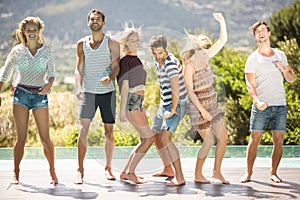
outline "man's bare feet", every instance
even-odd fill
[[[197,183],[207,184],[211,184],[214,183],[210,180],[208,180],[202,175],[195,177],[194,182]]]
[[[230,184],[230,182],[226,180],[225,179],[222,174],[223,173],[217,172],[213,172],[213,173],[212,177],[216,179],[218,179],[224,184]]]
[[[19,184],[19,173],[14,173],[14,174],[10,182],[12,184]]]
[[[50,170],[51,181],[50,184],[55,184],[53,185],[58,184],[58,178],[57,178],[55,170]]]
[[[80,171],[78,168],[77,172],[76,179],[74,182],[74,184],[83,184],[84,171]]]
[[[112,167],[108,166],[106,167],[105,168],[105,175],[108,180],[116,180],[115,176],[112,174],[111,168]]]
[[[251,175],[248,175],[246,172],[246,174],[242,176],[239,180],[242,184],[243,183],[250,182],[251,178]]]
[[[283,181],[281,178],[280,178],[275,174],[273,175],[271,175],[270,180],[276,183],[279,183]]]
[[[147,182],[148,181],[146,181],[142,178],[139,177],[134,174],[136,173],[127,173],[125,179],[125,180],[129,180],[137,184],[143,184]]]
[[[174,177],[174,172],[171,166],[169,167],[165,167],[162,172],[159,172],[152,175],[152,176],[157,177]]]

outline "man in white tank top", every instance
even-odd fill
[[[245,69],[245,76],[248,92],[253,101],[250,122],[250,139],[247,150],[247,165],[246,174],[239,181],[243,183],[250,181],[253,171],[254,162],[256,158],[258,146],[260,142],[263,133],[269,124],[273,139],[272,166],[270,173],[270,180],[276,183],[282,182],[282,179],[278,177],[277,170],[282,156],[283,142],[283,137],[286,130],[286,124],[287,112],[285,92],[283,82],[284,79],[289,82],[293,82],[296,77],[292,69],[289,65],[285,54],[281,51],[270,47],[270,30],[267,23],[264,21],[258,21],[250,28],[253,32],[254,36],[257,41],[258,47],[247,59]]]
[[[99,108],[104,127],[106,141],[105,142],[105,148],[106,160],[105,175],[108,180],[115,180],[115,176],[112,174],[111,167],[111,163],[115,144],[114,142],[113,129],[115,121],[115,108],[116,104],[115,91],[115,77],[119,74],[120,48],[118,43],[112,40],[106,35],[104,34],[102,29],[105,24],[105,16],[103,12],[97,9],[92,9],[88,15],[88,25],[91,30],[91,35],[85,37],[79,40],[77,44],[77,57],[75,74],[76,84],[76,94],[78,99],[81,100],[80,113],[80,131],[77,142],[78,148],[78,164],[77,177],[74,184],[83,184],[84,170],[83,163],[87,147],[87,137],[91,121],[93,120],[98,107]]]

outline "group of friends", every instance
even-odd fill
[[[220,32],[219,39],[213,44],[207,36],[186,33],[186,43],[180,54],[182,63],[171,53],[167,49],[167,38],[163,35],[153,36],[148,43],[153,56],[159,84],[161,103],[150,127],[143,105],[147,73],[138,53],[140,46],[140,29],[125,24],[124,31],[113,38],[102,31],[105,24],[105,13],[98,9],[93,9],[88,13],[87,21],[91,34],[77,41],[77,54],[75,74],[76,86],[76,95],[80,102],[80,130],[77,142],[78,148],[78,166],[75,184],[84,184],[84,160],[87,148],[87,138],[90,125],[99,106],[105,134],[105,150],[106,158],[105,175],[108,180],[117,180],[112,171],[112,160],[115,143],[113,134],[115,121],[116,105],[116,81],[119,87],[121,99],[120,104],[119,118],[120,122],[129,121],[139,134],[140,142],[132,151],[129,158],[120,175],[120,180],[129,180],[137,184],[147,183],[144,178],[135,174],[136,167],[150,147],[154,144],[163,162],[163,170],[152,176],[160,176],[175,177],[166,185],[171,186],[180,186],[186,183],[182,170],[179,151],[172,140],[172,136],[176,130],[178,125],[187,112],[192,130],[197,131],[203,139],[197,158],[194,177],[194,182],[205,183],[214,183],[211,179],[206,178],[203,174],[203,165],[212,146],[216,144],[215,155],[212,177],[226,184],[231,183],[222,175],[221,166],[225,152],[228,138],[224,117],[218,106],[217,99],[217,94],[213,86],[213,73],[208,61],[219,52],[227,42],[227,31],[225,19],[221,13],[214,13],[213,16],[220,25]],[[44,43],[42,32],[44,28],[44,22],[38,17],[27,17],[21,21],[16,33],[20,43],[12,48],[0,73],[0,91],[4,83],[12,79],[12,84],[14,89],[13,100],[13,114],[16,126],[17,138],[14,148],[14,171],[11,184],[19,184],[20,163],[24,154],[24,150],[28,128],[29,111],[32,111],[50,168],[51,184],[58,184],[54,163],[54,147],[49,135],[49,121],[48,96],[55,78],[55,66],[53,58],[53,50]],[[268,124],[271,128],[274,146],[272,154],[272,167],[270,171],[270,179],[275,182],[282,182],[277,173],[283,149],[283,138],[286,128],[287,108],[283,80],[293,82],[296,77],[287,60],[285,53],[270,46],[270,30],[268,24],[264,21],[258,21],[250,28],[257,42],[258,47],[248,58],[245,65],[245,79],[249,94],[253,101],[250,122],[250,139],[247,150],[247,167],[245,175],[239,181],[243,183],[250,181],[260,139]],[[121,59],[120,49],[124,55]]]

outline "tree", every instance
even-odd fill
[[[277,47],[279,41],[284,41],[286,37],[287,39],[291,39],[295,38],[297,42],[298,46],[300,46],[300,0],[296,0],[294,4],[288,7],[286,7],[282,9],[277,13],[273,14],[269,21],[269,25],[272,33],[270,39],[272,47],[273,46]]]

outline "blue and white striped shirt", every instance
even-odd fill
[[[187,93],[182,72],[182,68],[180,63],[176,57],[173,54],[169,53],[164,63],[160,69],[159,64],[159,63],[155,61],[154,61],[157,71],[158,80],[160,85],[160,94],[162,102],[162,105],[166,106],[172,103],[172,92],[170,80],[173,77],[178,76],[179,78],[179,85],[180,89],[179,98],[180,101],[184,101],[187,100]]]
[[[91,36],[86,36],[84,39],[83,49],[85,57],[83,68],[83,81],[82,86],[83,92],[86,92],[96,94],[104,94],[115,90],[115,81],[111,80],[110,84],[107,86],[103,86],[100,82],[101,78],[107,76],[111,73],[112,69],[112,65],[111,54],[108,45],[108,37],[109,36],[105,35],[101,44],[96,50],[92,49],[89,42],[89,37]]]

